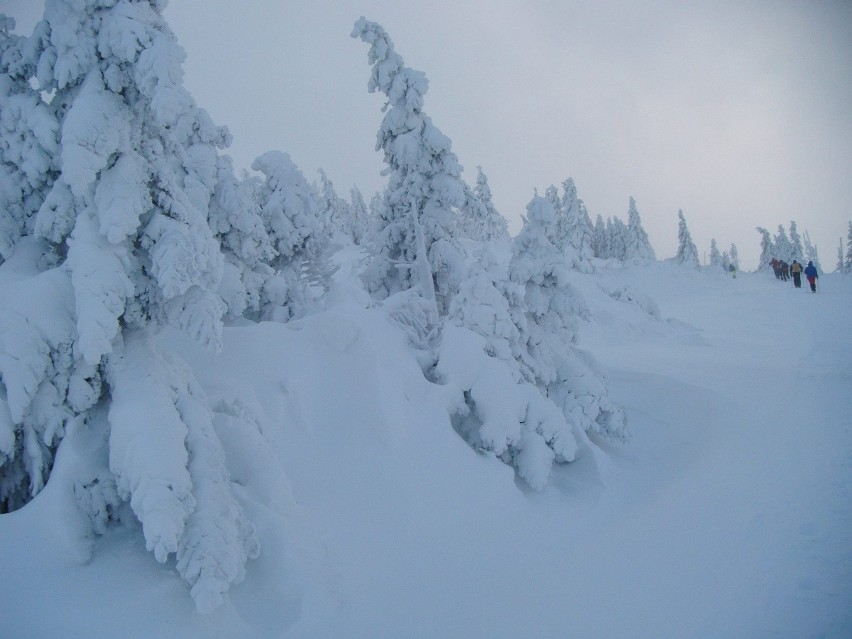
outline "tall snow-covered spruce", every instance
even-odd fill
[[[656,258],[655,253],[651,245],[647,234],[642,225],[640,216],[634,198],[630,197],[629,201],[628,220],[626,242],[626,255],[625,259],[641,263],[653,262]]]
[[[700,264],[697,248],[692,239],[685,220],[682,210],[678,210],[678,250],[675,258],[675,262],[682,265],[698,268]]]
[[[489,452],[516,469],[519,476],[535,489],[544,487],[554,462],[570,462],[591,443],[585,433],[592,430],[622,440],[626,435],[621,411],[609,402],[605,386],[590,358],[575,347],[576,317],[585,310],[582,298],[567,280],[574,269],[591,270],[591,230],[581,230],[589,221],[570,183],[566,183],[572,220],[558,224],[555,209],[562,206],[555,188],[550,192],[553,203],[537,197],[529,204],[527,224],[510,249],[501,220],[490,204],[490,191],[482,173],[475,189],[466,188],[459,176],[461,169],[447,139],[421,111],[427,83],[423,74],[405,67],[383,28],[361,18],[352,33],[371,45],[368,59],[374,68],[369,88],[387,95],[386,113],[379,132],[377,148],[383,150],[390,180],[381,206],[377,206],[377,228],[372,258],[366,269],[365,282],[372,293],[381,300],[393,318],[408,328],[413,342],[426,352],[424,373],[440,382],[454,428],[474,449]],[[471,254],[467,256],[453,233],[468,235]],[[422,300],[431,309],[418,314],[416,299]]]
[[[758,271],[763,271],[771,269],[771,262],[775,255],[774,256],[775,249],[770,232],[763,227],[756,227],[756,231],[761,235],[761,241],[760,245],[761,249],[758,265]]]
[[[464,188],[460,177],[462,168],[451,148],[451,142],[423,111],[423,99],[428,87],[428,81],[422,72],[406,67],[385,30],[378,24],[361,18],[355,23],[352,36],[370,44],[368,59],[373,68],[367,90],[383,93],[387,98],[384,117],[377,135],[376,149],[383,151],[389,179],[384,195],[385,205],[376,235],[371,259],[365,273],[366,284],[371,293],[381,298],[417,286],[429,306],[433,322],[446,313],[453,290],[457,288],[463,269],[463,253],[452,233],[458,227],[458,210],[464,203]]]
[[[94,521],[126,500],[141,523],[147,546],[162,563],[173,553],[200,610],[210,610],[220,603],[230,584],[241,579],[247,558],[258,553],[253,530],[231,490],[224,455],[203,393],[183,362],[161,351],[157,337],[160,327],[177,327],[211,350],[220,348],[225,305],[219,290],[225,265],[219,243],[223,227],[210,228],[211,209],[233,177],[218,152],[229,143],[228,131],[214,125],[181,84],[184,54],[162,17],[163,0],[47,0],[42,21],[10,61],[7,41],[0,89],[5,97],[14,93],[23,115],[18,125],[31,133],[34,162],[12,157],[12,164],[31,173],[26,185],[15,175],[14,180],[25,204],[15,224],[20,251],[9,257],[30,274],[29,285],[5,292],[0,311],[8,318],[0,348],[2,436],[0,440],[0,498],[4,508],[16,507],[41,489],[65,434],[90,428],[97,415],[109,414],[104,444],[89,451],[91,468],[108,466],[109,474],[94,482],[81,465],[75,485],[68,488]],[[247,225],[244,235],[256,244],[248,252],[267,251],[263,231]],[[50,295],[34,303],[26,298],[34,287]],[[96,459],[101,449],[108,451],[108,460]],[[107,499],[98,515],[91,507]],[[25,91],[28,83],[37,87],[38,94]],[[11,154],[4,148],[4,165]]]

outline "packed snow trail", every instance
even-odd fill
[[[258,528],[262,557],[248,563],[246,580],[230,589],[225,607],[201,617],[171,564],[160,566],[146,553],[140,530],[131,523],[97,539],[93,560],[82,564],[63,545],[73,536],[62,482],[52,482],[30,505],[0,519],[0,635],[23,639],[62,637],[139,637],[225,638],[408,637],[808,638],[852,636],[852,444],[850,416],[852,281],[826,276],[817,296],[758,274],[736,278],[656,264],[577,277],[591,310],[591,321],[581,323],[580,344],[595,355],[608,375],[611,394],[627,411],[634,440],[624,446],[599,442],[604,452],[558,468],[544,492],[528,492],[505,464],[471,450],[456,434],[435,398],[441,389],[425,381],[411,351],[379,311],[363,309],[363,291],[346,290],[325,314],[284,325],[271,323],[226,329],[224,354],[214,357],[176,335],[168,344],[191,363],[207,394],[245,512]],[[257,422],[259,435],[240,427],[240,418]]]
[[[628,465],[617,464],[607,497],[618,500],[617,493],[641,472],[638,466],[659,464],[659,482],[639,486],[618,509],[635,511],[592,557],[611,557],[589,595],[606,597],[620,614],[607,636],[630,636],[632,628],[647,628],[647,636],[684,637],[843,637],[852,634],[852,389],[852,342],[848,328],[852,299],[850,283],[834,276],[817,296],[757,273],[730,280],[696,276],[674,294],[663,289],[673,283],[666,277],[643,280],[643,288],[665,303],[666,314],[687,321],[699,331],[685,334],[678,349],[652,341],[624,343],[608,348],[602,340],[590,348],[616,372],[612,380],[616,399],[622,400],[633,417],[635,441],[624,453]],[[669,454],[680,439],[686,446]]]

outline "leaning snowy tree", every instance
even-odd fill
[[[367,288],[380,299],[417,286],[429,307],[430,322],[434,322],[446,312],[452,293],[463,276],[463,253],[452,234],[457,226],[458,210],[464,200],[464,190],[460,176],[462,168],[451,148],[451,142],[423,111],[423,98],[428,88],[428,81],[422,72],[407,67],[382,26],[362,18],[355,23],[352,36],[370,44],[368,59],[373,68],[368,87],[370,92],[380,91],[386,96],[385,115],[378,133],[376,149],[383,151],[389,180],[385,193],[386,204],[374,242],[373,253],[364,275]]]
[[[640,217],[636,206],[635,199],[631,196],[629,200],[628,221],[626,239],[625,259],[641,263],[646,263],[655,261],[656,257],[646,232],[642,226]]]
[[[208,217],[228,167],[219,163],[219,151],[229,143],[227,130],[215,126],[182,86],[183,52],[162,17],[163,0],[46,0],[43,19],[23,48],[28,59],[17,67],[49,102],[31,103],[25,123],[38,119],[43,148],[49,149],[50,114],[57,121],[56,157],[49,190],[32,223],[32,233],[16,255],[31,276],[25,284],[4,292],[2,307],[0,426],[0,503],[15,508],[38,492],[69,440],[76,440],[74,466],[64,477],[91,534],[102,530],[127,504],[141,524],[147,547],[161,563],[175,555],[177,571],[190,584],[198,609],[207,611],[219,604],[230,585],[243,577],[247,559],[259,553],[254,531],[233,494],[223,452],[205,396],[185,364],[158,346],[160,328],[177,327],[210,349],[219,349],[225,305],[219,292],[224,260]],[[60,265],[38,273],[38,269],[55,261]],[[9,86],[8,70],[0,84]]]
[[[761,234],[761,251],[758,263],[758,271],[769,270],[771,267],[770,263],[775,256],[775,249],[770,232],[766,229],[762,227],[756,227],[757,232]]]
[[[678,250],[675,259],[676,263],[693,267],[698,268],[700,263],[696,246],[693,241],[689,232],[682,210],[678,210],[678,217],[679,221],[678,230]]]

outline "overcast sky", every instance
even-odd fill
[[[407,66],[423,71],[431,83],[424,109],[449,138],[470,182],[481,165],[489,179],[496,203],[515,233],[533,192],[572,177],[592,216],[625,216],[632,195],[659,258],[673,256],[677,242],[677,210],[682,208],[700,254],[709,253],[711,237],[724,249],[736,242],[744,268],[755,268],[759,252],[758,224],[773,231],[795,219],[801,232],[808,229],[827,271],[834,269],[838,244],[852,218],[852,2],[841,0],[664,2],[639,1],[399,0],[172,0],[164,15],[187,53],[185,84],[202,107],[231,130],[235,141],[229,152],[239,167],[248,167],[256,156],[272,148],[287,151],[311,181],[322,166],[342,197],[356,183],[367,198],[383,186],[381,154],[374,151],[383,100],[368,91],[367,45],[350,37],[353,22],[362,15],[385,26]],[[0,0],[0,9],[20,18],[18,32],[29,32],[39,0]]]

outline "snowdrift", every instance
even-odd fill
[[[126,516],[83,541],[80,515],[66,495],[80,450],[89,456],[98,427],[69,435],[47,487],[28,506],[0,518],[0,561],[4,574],[0,611],[5,635],[22,639],[66,636],[179,637],[604,636],[616,637],[845,636],[852,627],[850,614],[850,449],[848,388],[852,343],[842,325],[852,299],[849,281],[826,277],[819,296],[785,287],[763,274],[727,276],[655,264],[576,276],[572,282],[585,296],[591,320],[580,323],[581,344],[598,354],[616,400],[625,406],[635,438],[625,446],[594,437],[580,446],[574,462],[557,466],[543,491],[535,492],[491,452],[475,450],[454,430],[446,386],[426,379],[406,333],[380,308],[368,308],[359,290],[339,284],[327,311],[303,320],[226,327],[221,355],[210,354],[176,331],[162,336],[162,350],[189,363],[209,407],[240,508],[255,528],[261,554],[247,563],[245,579],[225,594],[225,605],[206,615],[197,612],[174,559],[162,566],[150,560],[137,518]],[[795,375],[795,393],[772,381],[775,370]],[[811,330],[786,329],[777,314]]]

